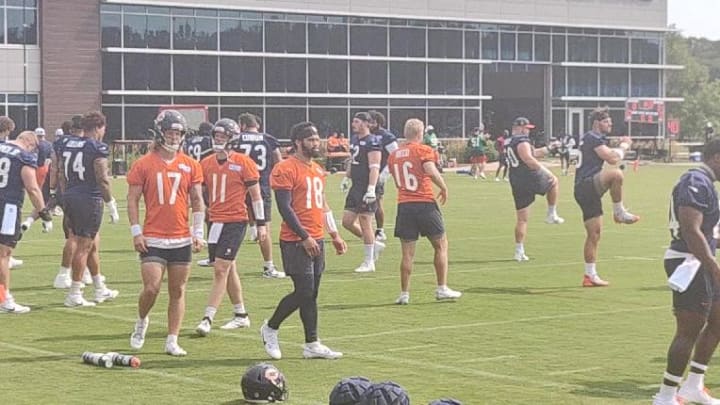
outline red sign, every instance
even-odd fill
[[[670,134],[675,136],[679,135],[680,131],[680,120],[678,119],[669,119],[667,122],[667,129],[669,133]]]
[[[664,101],[655,99],[629,99],[626,101],[625,122],[649,123],[654,124],[665,122],[665,110]]]

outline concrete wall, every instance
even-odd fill
[[[7,93],[23,93],[24,84],[23,77],[24,73],[23,64],[23,53],[22,46],[18,48],[0,48],[0,92]],[[27,73],[27,93],[39,93],[41,89],[40,74],[40,49],[36,46],[28,46],[27,51],[28,70]]]
[[[349,15],[371,15],[451,19],[477,21],[498,21],[580,26],[601,26],[630,28],[663,29],[667,27],[667,0],[294,0],[164,0],[110,0],[107,2],[118,3],[181,5],[189,7],[200,7],[211,6],[221,8],[238,8],[319,13],[331,12]]]

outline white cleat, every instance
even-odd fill
[[[525,261],[529,261],[529,257],[525,255],[525,253],[521,251],[516,251],[514,255],[514,260],[515,260],[519,262]]]
[[[686,384],[681,387],[678,392],[679,402],[700,404],[703,405],[720,405],[720,399],[713,398],[710,394],[707,388],[703,388],[695,386],[690,386]]]
[[[149,325],[149,317],[146,317],[145,320],[137,320],[130,338],[130,345],[132,349],[139,350],[144,346],[145,338],[146,333]]]
[[[678,400],[676,396],[671,399],[660,398],[659,395],[655,395],[657,396],[654,396],[652,405],[683,405],[683,403]]]
[[[495,182],[500,182],[500,180],[497,176],[495,179]]]
[[[374,245],[373,258],[374,261],[377,261],[382,253],[386,246],[385,244],[379,241],[375,241]]]
[[[201,336],[204,337],[210,334],[212,326],[212,322],[209,317],[204,317],[201,321],[196,328],[196,333]]]
[[[96,302],[86,301],[82,295],[78,295],[68,294],[63,304],[67,307],[73,308],[78,307],[92,307],[96,306]]]
[[[379,230],[376,230],[375,240],[379,242],[383,242],[387,240],[387,236],[384,231],[385,230],[377,229]]]
[[[246,328],[250,327],[250,320],[248,316],[240,317],[242,316],[236,316],[224,325],[219,328],[225,330],[229,330],[242,328]]]
[[[69,274],[65,273],[59,273],[56,277],[53,283],[53,287],[56,289],[69,289],[71,286],[72,280]]]
[[[368,262],[363,262],[359,267],[354,270],[354,272],[359,273],[368,273],[375,272],[375,264],[374,262],[366,263]]]
[[[83,273],[82,280],[81,280],[84,284],[89,285],[91,285],[93,282],[92,276],[89,270],[89,269],[86,268]]]
[[[166,343],[165,346],[165,353],[172,356],[182,357],[187,355],[187,352],[176,343]]]
[[[9,260],[9,269],[15,269],[21,267],[24,263],[24,261],[19,259],[17,259],[11,256]]]
[[[629,212],[626,210],[619,214],[614,214],[613,217],[615,222],[621,224],[633,224],[639,221],[640,217]]]
[[[317,341],[313,342],[304,344],[303,349],[303,357],[307,359],[319,358],[328,359],[337,359],[342,357],[344,353],[334,351]]]
[[[408,305],[410,299],[409,294],[405,293],[401,293],[397,299],[396,299],[395,303],[399,305]]]
[[[201,267],[213,267],[214,263],[215,262],[211,262],[210,259],[202,259],[198,261],[197,260],[197,265]]]
[[[273,359],[277,360],[281,359],[282,356],[278,340],[278,331],[273,329],[269,327],[269,326],[266,320],[265,322],[261,327],[260,332],[266,353]]]
[[[95,290],[95,303],[102,303],[106,301],[111,301],[115,299],[119,294],[119,290],[112,290],[104,286],[103,288]]]
[[[545,220],[546,223],[549,224],[562,224],[566,221],[564,219],[556,215],[548,215]]]
[[[29,307],[17,304],[12,296],[9,296],[0,306],[0,313],[19,314],[24,314],[30,312],[31,309]]]
[[[462,292],[456,291],[451,289],[447,287],[443,289],[438,288],[436,291],[436,300],[450,300],[459,298],[462,296]]]
[[[262,276],[265,278],[276,278],[281,279],[286,277],[286,273],[279,271],[275,265],[273,265],[269,267],[263,267],[263,271]]]

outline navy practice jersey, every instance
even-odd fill
[[[381,138],[382,151],[381,162],[381,166],[380,170],[382,170],[386,167],[388,158],[390,153],[386,148],[393,143],[397,141],[397,137],[391,132],[385,128],[379,128],[375,135]]]
[[[21,208],[24,198],[25,188],[22,180],[21,173],[24,166],[29,166],[36,169],[37,163],[37,156],[33,153],[27,152],[18,146],[11,143],[0,143],[0,202],[5,203],[14,204]]]
[[[589,130],[581,139],[579,148],[580,152],[578,163],[576,165],[575,184],[579,183],[584,179],[592,177],[601,171],[604,161],[596,152],[595,148],[602,145],[607,145],[607,138],[603,135]]]
[[[87,194],[93,197],[101,197],[102,195],[97,183],[97,176],[95,172],[94,165],[95,160],[101,158],[107,158],[109,154],[108,146],[100,141],[83,137],[73,136],[67,136],[61,147],[62,149],[57,152],[61,160],[60,166],[66,181],[65,193],[78,193]]]
[[[709,173],[707,168],[692,168],[683,175],[673,189],[671,196],[669,214],[669,226],[671,234],[671,240],[670,249],[681,252],[689,253],[688,245],[681,234],[679,220],[679,210],[681,206],[691,207],[701,212],[703,216],[701,230],[714,256],[717,242],[715,229],[720,219],[720,210],[718,200],[718,195],[713,183],[713,178]]]
[[[351,172],[352,186],[366,189],[369,183],[369,174],[370,170],[368,166],[368,154],[373,151],[383,151],[382,137],[376,135],[370,134],[363,138],[360,138],[356,135],[352,135],[350,143],[351,163]]]
[[[213,153],[213,147],[211,138],[206,136],[195,135],[185,140],[184,145],[184,150],[186,154],[190,156],[197,161],[200,161]]]
[[[40,140],[38,146],[38,151],[37,156],[38,154],[37,163],[38,167],[44,167],[46,160],[51,159],[53,152],[53,144],[48,141],[44,140]]]
[[[520,157],[518,150],[519,145],[526,143],[530,146],[532,146],[530,139],[528,135],[513,135],[510,139],[505,151],[509,165],[509,175],[510,181],[514,183],[531,181],[533,172]]]
[[[269,186],[270,182],[270,177],[274,164],[274,154],[279,146],[277,139],[271,135],[263,133],[249,132],[244,132],[236,136],[231,141],[232,149],[248,156],[256,163],[260,177],[259,182],[261,186]]]
[[[70,135],[63,135],[56,137],[52,144],[53,150],[53,151],[56,155],[56,158],[60,161],[62,157],[59,155],[59,151],[61,150],[63,145],[65,141],[69,136]]]

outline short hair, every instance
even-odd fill
[[[238,123],[243,127],[247,127],[254,128],[258,127],[257,117],[254,114],[247,112],[239,115],[238,119]]]
[[[367,112],[358,112],[354,114],[353,118],[356,119],[354,118],[367,122],[371,122],[373,119],[369,113]]]
[[[0,132],[11,131],[15,130],[15,124],[14,122],[10,117],[6,116],[0,116]]]
[[[213,126],[213,124],[209,122],[203,122],[199,124],[198,131],[199,134],[205,136],[210,136],[212,132]]]
[[[596,108],[591,112],[590,117],[593,122],[596,121],[601,121],[607,118],[610,118],[609,109],[608,107],[599,107],[597,108]]]
[[[715,155],[720,154],[720,138],[713,138],[705,144],[702,154],[704,162],[710,161]]]
[[[304,121],[306,122],[301,122],[294,125],[293,126],[290,131],[290,138],[293,143],[298,140],[304,139],[318,133],[317,129],[313,123],[308,121]]]
[[[84,131],[91,132],[103,127],[106,126],[106,117],[102,112],[98,111],[91,111],[84,114],[81,119],[81,126]]]
[[[260,128],[262,125],[262,119],[259,115],[255,114],[254,113],[255,120],[258,128]]]
[[[405,138],[416,136],[422,136],[424,132],[424,126],[423,122],[419,119],[415,118],[412,118],[407,120],[404,126],[403,135],[404,133]]]
[[[81,125],[82,119],[82,115],[73,115],[71,119],[71,129],[80,130],[82,129],[82,123]]]
[[[72,126],[72,121],[68,120],[65,120],[61,125],[61,129],[64,135],[66,135],[70,134]]]
[[[369,113],[372,118],[376,123],[379,127],[385,127],[386,123],[386,119],[384,115],[380,112],[375,110],[373,110],[369,111]]]
[[[27,130],[22,132],[17,136],[16,140],[24,141],[29,142],[36,148],[38,147],[39,143],[38,137],[37,136],[34,131],[27,131]]]

